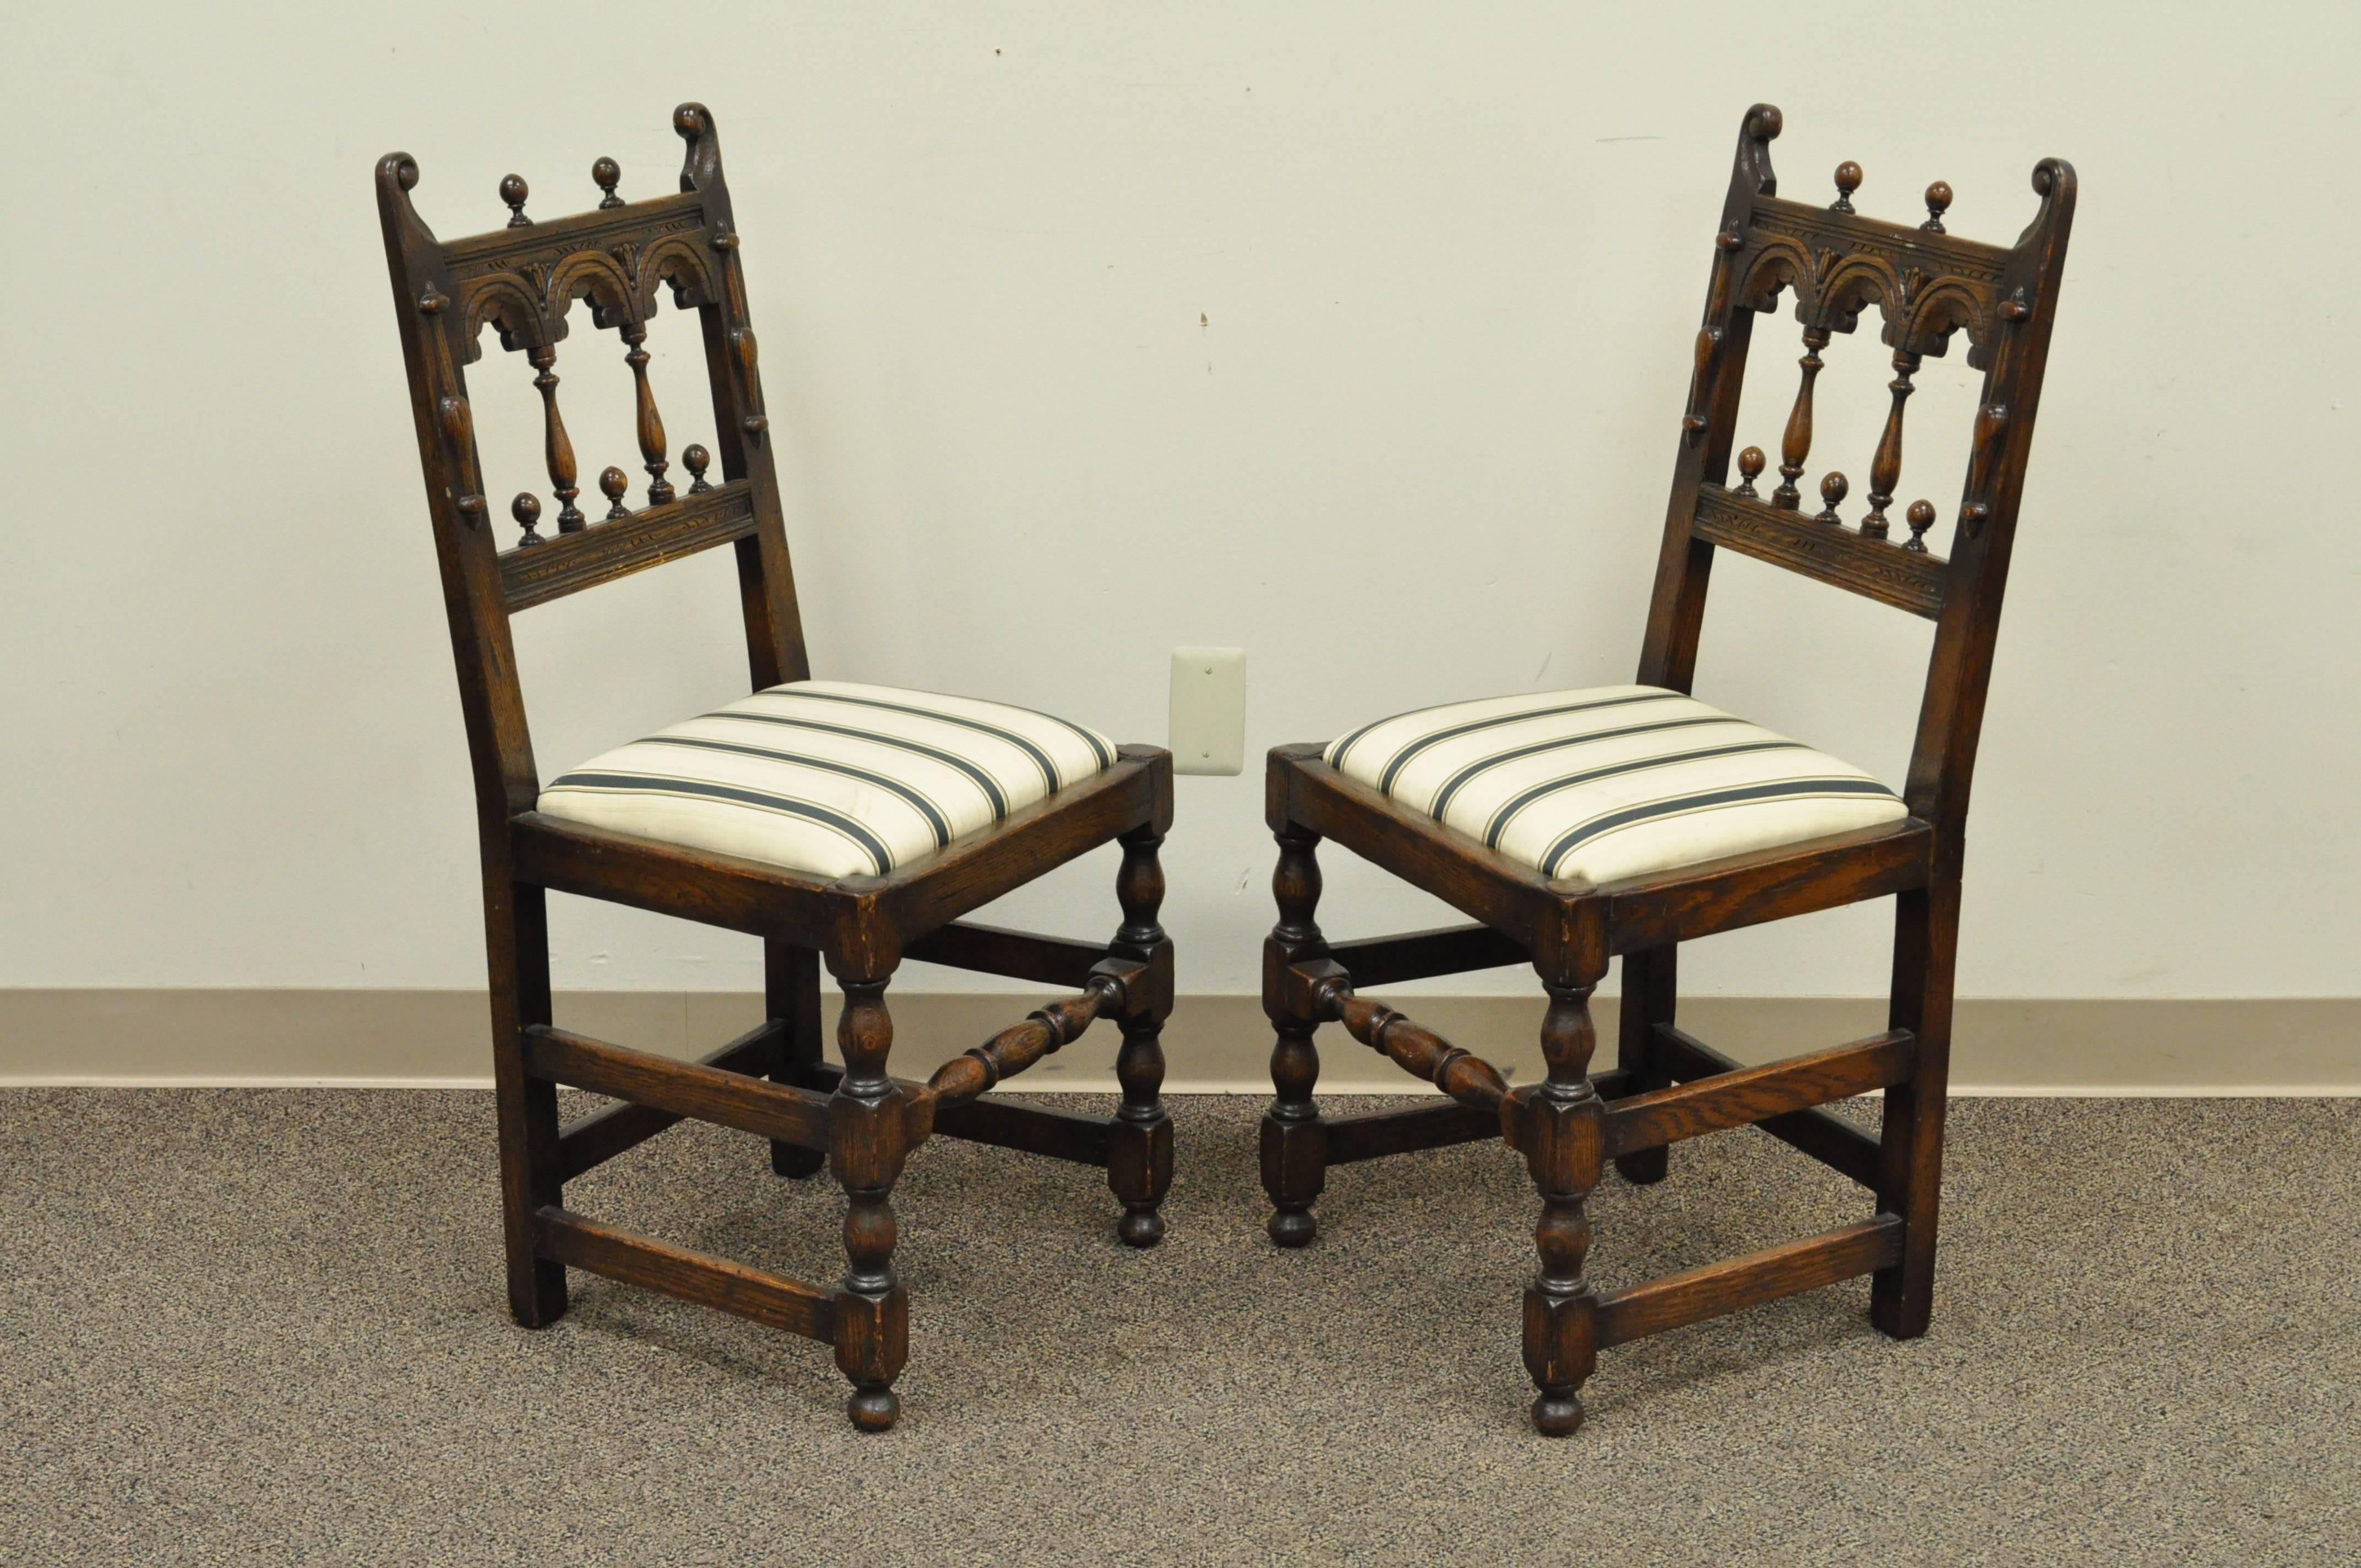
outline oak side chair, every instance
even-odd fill
[[[856,1426],[883,1431],[897,1416],[893,1383],[906,1360],[907,1295],[894,1273],[891,1190],[907,1156],[933,1132],[1105,1168],[1129,1246],[1156,1244],[1172,1163],[1159,1032],[1171,1007],[1172,947],[1157,922],[1164,885],[1157,851],[1171,818],[1170,758],[1024,708],[810,677],[786,547],[740,248],[712,115],[689,103],[672,120],[688,147],[678,193],[624,202],[614,160],[597,160],[598,208],[553,221],[527,218],[525,181],[505,178],[506,228],[440,243],[412,206],[418,166],[403,153],[379,162],[377,190],[475,776],[488,938],[509,1298],[517,1321],[537,1329],[566,1310],[567,1266],[586,1269],[832,1343]],[[735,549],[753,695],[593,760],[544,785],[530,740],[509,623],[518,611],[724,543]],[[807,1177],[826,1162],[849,1197],[842,1283],[827,1289],[637,1235],[567,1209],[563,1184],[686,1117],[767,1137],[777,1173]],[[689,1065],[554,1027],[544,908],[549,890],[605,899],[763,937],[768,1014],[761,1026]],[[887,982],[906,957],[1074,990],[917,1084],[888,1078]],[[532,367],[544,406],[546,468],[559,507],[554,538],[540,533],[537,497],[515,498],[521,543],[500,550],[488,513],[464,374],[486,326]],[[617,333],[633,378],[647,504],[631,508],[620,467],[603,472],[604,517],[583,514],[553,365],[578,300],[595,328]],[[1120,841],[1119,930],[1103,946],[966,924],[956,917],[1108,841]],[[685,449],[686,490],[667,482],[667,443],[647,375],[646,329],[663,288],[700,320],[721,473],[699,445]],[[1104,1119],[981,1098],[994,1084],[1069,1043],[1100,1016],[1120,1026],[1121,1108]],[[841,985],[840,1070],[821,1060],[820,959]],[[561,1127],[557,1085],[590,1090],[621,1102]]]
[[[1561,1437],[1583,1422],[1578,1391],[1603,1348],[1863,1273],[1873,1273],[1872,1320],[1889,1336],[1921,1335],[1929,1324],[1964,823],[2007,565],[2077,192],[2070,166],[2046,159],[2032,172],[2039,209],[2013,247],[1974,243],[1945,231],[1949,186],[1928,187],[1926,221],[1912,227],[1857,214],[1858,164],[1840,164],[1830,206],[1779,199],[1769,158],[1781,112],[1760,104],[1745,115],[1720,225],[1636,685],[1490,698],[1400,716],[1269,755],[1267,813],[1279,849],[1273,886],[1280,917],[1266,945],[1264,1003],[1278,1033],[1260,1161],[1277,1244],[1306,1245],[1327,1166],[1499,1136],[1523,1156],[1542,1198],[1538,1275],[1523,1297],[1523,1348],[1536,1429]],[[1936,622],[1908,780],[1899,796],[1860,770],[1693,700],[1690,690],[1715,550],[1731,549]],[[1673,1141],[1754,1124],[1873,1192],[1872,1214],[1843,1229],[1602,1295],[1586,1279],[1587,1199],[1608,1157],[1634,1183],[1662,1180]],[[1888,895],[1897,899],[1889,1029],[1874,1037],[1762,1067],[1742,1067],[1675,1026],[1676,944],[1773,919]],[[1355,989],[1529,960],[1545,986],[1544,1082],[1511,1089],[1495,1069]],[[1817,515],[1801,510],[1819,350],[1872,304],[1882,312],[1895,378],[1859,527],[1838,517],[1848,482],[1830,473]],[[1948,560],[1925,546],[1934,507],[1912,502],[1901,541],[1885,516],[1899,484],[1905,405],[1923,356],[1942,354],[1956,332],[1984,377],[1962,504]],[[1477,925],[1330,945],[1314,922],[1323,837],[1452,904]],[[1726,482],[1752,320],[1792,290],[1806,350],[1774,491],[1759,495],[1760,449],[1739,454],[1740,485]],[[1433,1106],[1326,1120],[1314,1103],[1316,1026],[1329,1021],[1450,1095]],[[1619,1069],[1591,1076],[1590,993],[1615,954],[1624,961]],[[1878,1137],[1817,1107],[1882,1087],[1886,1091]]]

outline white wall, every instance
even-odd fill
[[[566,6],[16,6],[8,22],[5,459],[0,985],[467,986],[482,966],[465,753],[369,183],[379,153],[416,155],[421,211],[447,236],[497,225],[499,177],[522,171],[544,215],[588,205],[593,157],[619,158],[627,196],[672,188],[676,100],[713,106],[741,225],[818,672],[999,696],[1160,740],[1169,647],[1235,642],[1252,651],[1251,751],[1418,703],[1631,677],[1730,147],[1749,103],[1784,106],[1783,192],[1819,199],[1839,158],[1865,164],[1864,211],[1910,219],[1928,179],[1955,185],[1954,232],[2006,242],[2030,216],[2035,159],[2070,157],[2084,185],[1979,775],[1961,989],[2016,996],[2336,995],[2356,991],[2361,553],[2354,420],[2357,9],[2105,5],[1598,7],[1018,5],[903,9],[582,4]],[[1698,692],[1898,776],[1927,637],[1923,624],[1736,559],[1718,572]],[[544,772],[743,689],[727,559],[710,555],[519,620]],[[1270,861],[1253,774],[1181,782],[1168,912],[1191,991],[1250,989]],[[732,988],[756,983],[751,940],[571,904],[559,915],[560,984]],[[1883,979],[1883,911],[1862,910],[1706,944],[1684,973],[1721,992],[1871,992]],[[557,365],[585,474],[631,453],[620,345],[580,329]],[[1863,474],[1883,403],[1884,356],[1868,331],[1831,351],[1816,463]],[[1930,366],[1913,411],[1905,495],[1956,496],[1971,385],[1957,360]],[[493,348],[475,373],[495,495],[541,481],[526,367]],[[1332,858],[1331,930],[1350,936],[1427,913],[1418,900]],[[1761,326],[1745,437],[1773,445],[1798,350],[1784,315]],[[1111,923],[1105,866],[1087,865],[1001,913],[1086,932]],[[709,429],[684,321],[666,319],[654,375],[676,443]]]

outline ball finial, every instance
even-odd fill
[[[691,444],[682,452],[682,462],[693,477],[688,492],[693,494],[709,490],[713,488],[705,477],[710,462],[710,454],[702,444]]]
[[[1928,501],[1922,499],[1913,502],[1907,510],[1905,520],[1911,531],[1911,539],[1902,547],[1906,550],[1922,553],[1926,550],[1922,536],[1937,519],[1936,508]]]
[[[532,223],[524,214],[523,208],[529,194],[529,187],[522,176],[511,172],[502,179],[499,187],[500,197],[511,209],[511,214],[508,227],[527,226]]]
[[[1839,192],[1838,200],[1830,205],[1832,211],[1850,214],[1855,211],[1850,199],[1852,194],[1860,186],[1863,178],[1863,171],[1857,162],[1848,159],[1839,164],[1834,174],[1834,181]]]
[[[620,177],[620,166],[614,159],[602,157],[595,161],[591,171],[594,181],[603,192],[603,198],[599,204],[601,210],[620,206],[624,204],[615,191]]]
[[[1819,490],[1824,501],[1824,508],[1815,518],[1816,521],[1828,524],[1839,524],[1841,521],[1835,510],[1846,497],[1849,491],[1849,481],[1841,472],[1830,471],[1821,481]]]
[[[535,525],[541,514],[542,508],[537,497],[530,492],[520,492],[513,499],[511,510],[512,518],[524,531],[520,545],[531,545],[544,543],[535,531]]]
[[[598,488],[610,502],[609,510],[602,521],[617,521],[628,517],[630,511],[623,500],[630,482],[627,474],[620,466],[609,466],[602,470],[598,477]]]
[[[1735,494],[1747,497],[1756,497],[1754,481],[1764,470],[1767,461],[1764,452],[1758,446],[1750,445],[1741,451],[1737,459],[1741,477],[1741,482]]]
[[[1945,181],[1937,180],[1927,188],[1924,198],[1929,215],[1927,221],[1921,226],[1925,231],[1938,234],[1946,232],[1942,221],[1943,216],[1953,200],[1953,190]]]

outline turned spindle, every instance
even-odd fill
[[[646,470],[651,477],[648,497],[650,506],[661,506],[675,499],[675,490],[666,479],[666,436],[645,370],[651,357],[644,346],[645,323],[632,323],[620,329],[629,346],[626,358],[634,378],[636,406],[636,433]]]
[[[1906,511],[1905,520],[1911,531],[1911,538],[1901,547],[1906,551],[1920,553],[1927,552],[1922,536],[1936,520],[1936,510],[1929,501],[1923,499],[1913,502]]]
[[[1841,525],[1841,520],[1835,510],[1845,498],[1849,490],[1849,481],[1841,472],[1830,471],[1821,481],[1819,488],[1824,503],[1823,510],[1815,515],[1814,521],[1828,525]]]
[[[1929,215],[1927,222],[1920,226],[1926,232],[1939,234],[1947,232],[1941,219],[1953,200],[1953,190],[1945,181],[1937,180],[1927,188],[1924,198]]]
[[[714,488],[705,477],[710,461],[710,455],[703,445],[692,443],[682,452],[683,462],[692,478],[688,493],[695,494],[708,491]]]
[[[1857,162],[1848,159],[1839,164],[1834,174],[1834,180],[1839,194],[1829,210],[1838,213],[1851,214],[1855,212],[1850,197],[1862,182],[1863,173],[1861,168]]]
[[[630,478],[622,468],[611,465],[603,468],[598,477],[598,487],[610,503],[609,510],[602,520],[609,521],[626,519],[631,514],[624,499]]]
[[[1919,355],[1897,350],[1892,361],[1897,378],[1888,385],[1892,399],[1888,414],[1872,463],[1868,499],[1872,509],[1860,530],[1867,537],[1886,538],[1889,531],[1885,510],[1893,499],[1901,469],[1905,405],[1913,391],[1911,378],[1921,363]]]
[[[1750,445],[1741,451],[1737,459],[1741,474],[1741,482],[1733,494],[1752,499],[1759,499],[1754,481],[1763,471],[1766,462],[1765,453],[1758,446]]]
[[[528,351],[528,359],[537,373],[533,383],[542,395],[544,411],[545,460],[554,490],[562,506],[558,521],[560,533],[577,532],[587,525],[585,517],[573,503],[579,493],[576,456],[555,399],[559,378],[554,373],[555,348],[544,345]]]
[[[613,159],[601,157],[595,161],[592,170],[592,178],[603,193],[598,209],[605,210],[619,207],[624,204],[616,191],[620,176],[620,165]]]
[[[511,214],[507,227],[531,226],[532,222],[522,211],[529,193],[527,183],[520,175],[511,173],[501,179],[499,188],[500,197],[510,209]]]
[[[1773,503],[1784,510],[1798,510],[1802,497],[1795,482],[1804,472],[1813,440],[1813,400],[1815,380],[1824,363],[1817,352],[1830,342],[1830,332],[1825,328],[1807,327],[1802,336],[1807,352],[1799,361],[1802,373],[1798,390],[1783,438],[1782,484],[1773,493]]]
[[[512,518],[523,530],[519,547],[537,545],[546,542],[534,530],[542,510],[538,498],[530,492],[520,492],[513,499],[511,510]]]

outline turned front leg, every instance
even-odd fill
[[[1287,983],[1287,969],[1297,962],[1325,957],[1326,946],[1313,917],[1323,885],[1315,854],[1319,835],[1290,824],[1276,834],[1279,852],[1272,885],[1280,917],[1264,946],[1263,1002],[1277,1036],[1269,1068],[1277,1094],[1261,1124],[1260,1162],[1262,1182],[1275,1209],[1266,1227],[1272,1240],[1283,1247],[1308,1245],[1318,1229],[1311,1206],[1324,1187],[1325,1131],[1312,1095],[1320,1067],[1312,1038],[1319,1021],[1301,989]]]
[[[855,1387],[847,1407],[853,1424],[868,1431],[891,1428],[898,1412],[898,1398],[890,1387],[907,1359],[907,1296],[891,1266],[897,1229],[889,1196],[907,1152],[903,1097],[884,1074],[894,1032],[884,997],[889,978],[840,978],[845,998],[837,1034],[845,1070],[830,1101],[831,1170],[850,1201],[843,1231],[848,1266],[836,1299],[835,1352],[838,1366]]]
[[[1539,1270],[1523,1300],[1523,1359],[1539,1391],[1532,1408],[1532,1424],[1546,1436],[1570,1436],[1585,1420],[1577,1388],[1596,1368],[1596,1297],[1583,1271],[1591,1235],[1586,1198],[1599,1178],[1603,1153],[1603,1104],[1587,1073],[1597,1039],[1587,1006],[1592,986],[1551,983],[1542,1040],[1549,1075],[1544,1082],[1516,1092],[1512,1127],[1543,1205],[1536,1234]]]
[[[1172,1007],[1173,947],[1157,920],[1166,885],[1157,853],[1163,835],[1147,828],[1125,836],[1116,893],[1125,918],[1108,952],[1148,966],[1125,990],[1126,1005],[1119,1022],[1123,1037],[1115,1067],[1124,1099],[1110,1125],[1107,1167],[1109,1186],[1125,1208],[1115,1228],[1123,1244],[1141,1248],[1156,1245],[1165,1232],[1160,1208],[1172,1176],[1172,1128],[1159,1097],[1165,1069],[1159,1032]]]

